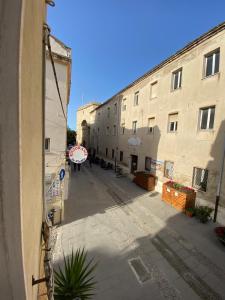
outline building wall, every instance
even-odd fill
[[[46,63],[46,107],[45,114],[46,118],[45,129],[45,137],[50,139],[50,152],[55,153],[64,153],[66,148],[66,141],[67,121],[64,116],[61,106],[60,101],[58,94],[54,77],[51,63],[49,58],[47,58]],[[68,67],[69,62],[67,63],[59,60],[55,61],[55,65],[62,101],[65,114],[67,117],[67,107],[68,101],[67,97],[68,93],[68,82],[71,78],[68,78]]]
[[[43,69],[42,65],[43,53],[42,39],[43,35],[43,24],[45,20],[45,1],[17,1],[9,0],[0,2],[1,20],[0,28],[1,44],[0,67],[5,71],[0,73],[1,91],[0,130],[0,209],[1,213],[0,222],[0,262],[1,266],[0,283],[1,298],[6,299],[37,299],[37,286],[32,287],[32,274],[38,279],[39,275],[40,246],[43,202],[43,96]]]
[[[123,164],[130,169],[131,163],[131,155],[138,155],[138,170],[145,170],[145,157],[150,157],[155,161],[151,171],[158,176],[158,189],[161,190],[162,183],[168,180],[164,175],[164,161],[174,161],[174,174],[173,179],[181,183],[192,186],[193,167],[208,169],[209,173],[207,188],[207,192],[198,192],[198,197],[205,199],[213,203],[215,199],[216,188],[222,156],[223,142],[225,135],[225,75],[224,71],[225,65],[225,33],[224,29],[203,40],[185,52],[156,70],[117,94],[100,106],[92,113],[91,130],[91,140],[95,148],[98,139],[99,147],[99,154],[105,157],[105,149],[108,148],[108,158],[112,158],[112,148],[117,154],[117,161],[119,157],[119,152],[123,151]],[[203,73],[204,55],[220,47],[220,71],[216,75],[205,78]],[[199,109],[212,105],[216,106],[214,126],[213,130],[203,131],[199,130]],[[182,67],[182,87],[176,90],[171,89],[172,73]],[[168,119],[170,113],[178,113],[178,130],[174,133],[168,132]],[[155,117],[154,134],[148,134],[148,121],[150,117]],[[158,87],[157,97],[151,98],[151,84],[157,81]],[[141,145],[133,146],[127,142],[131,137],[139,139]],[[225,184],[222,184],[221,206],[225,206]],[[139,104],[134,107],[134,94],[139,90]],[[137,121],[137,132],[134,136],[132,130],[132,121]],[[122,110],[122,100],[126,98],[126,111]],[[121,126],[124,122],[125,126],[125,134],[121,134]],[[117,113],[113,110],[117,102]],[[116,124],[116,133],[114,136],[113,129]],[[100,128],[100,132],[96,134],[96,128]],[[108,108],[110,108],[110,117],[108,117]],[[106,129],[109,125],[110,134]]]

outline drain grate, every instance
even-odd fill
[[[143,284],[151,278],[150,273],[149,273],[147,268],[144,264],[140,257],[136,257],[138,258],[133,258],[129,260],[128,261],[129,264],[137,279],[139,283]]]

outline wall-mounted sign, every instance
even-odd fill
[[[70,149],[69,153],[69,157],[72,162],[80,164],[84,162],[87,158],[88,154],[87,149],[82,146],[78,146],[80,145],[76,146]]]
[[[139,137],[132,137],[128,139],[128,144],[133,146],[137,146],[141,144],[141,141]]]
[[[65,170],[63,169],[61,169],[59,173],[60,182],[61,181],[64,179],[65,174]]]

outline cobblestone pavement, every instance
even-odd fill
[[[69,188],[69,197],[65,204],[65,220],[63,225],[58,228],[58,234],[55,247],[54,258],[55,264],[61,263],[63,254],[69,255],[72,248],[85,247],[88,251],[90,257],[94,256],[99,265],[96,270],[97,288],[94,300],[127,300],[189,299],[209,299],[213,300],[225,299],[225,249],[216,239],[213,233],[213,229],[216,225],[212,223],[206,224],[200,224],[196,219],[187,217],[161,201],[161,195],[155,192],[150,193],[138,187],[127,178],[116,178],[114,172],[103,170],[94,164],[93,168],[82,167],[80,172],[72,173]]]

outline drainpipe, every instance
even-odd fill
[[[216,222],[217,218],[218,209],[220,197],[221,189],[223,174],[225,158],[225,140],[224,138],[223,153],[222,158],[220,171],[218,183],[217,187],[216,196],[216,201],[215,205],[214,216],[213,221]]]

